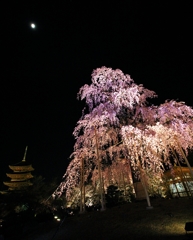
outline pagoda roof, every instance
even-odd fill
[[[22,160],[22,161],[9,165],[12,166],[23,166],[32,165],[30,164],[26,161],[26,160]]]
[[[16,188],[17,189],[25,187],[31,186],[34,184],[28,181],[11,181],[9,182],[3,182],[4,184],[5,185],[11,188],[15,189]]]
[[[33,174],[32,176],[31,172],[27,172],[21,173],[23,172],[19,173],[6,173],[7,177],[11,178],[12,179],[19,179],[17,181],[21,179],[25,180],[33,178]]]
[[[34,170],[34,169],[31,164],[26,164],[26,163],[22,165],[21,164],[13,165],[9,165],[9,168],[15,172],[29,172]]]

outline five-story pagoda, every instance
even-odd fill
[[[7,181],[3,182],[4,184],[10,188],[7,190],[14,191],[21,190],[25,189],[30,186],[33,185],[31,181],[30,181],[33,177],[33,175],[31,173],[34,169],[30,163],[29,165],[26,161],[27,147],[26,147],[24,155],[23,160],[15,164],[11,165],[9,165],[9,168],[14,172],[10,173],[6,173],[7,177],[10,178],[10,181]]]

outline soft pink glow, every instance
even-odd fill
[[[193,136],[192,132],[193,126],[193,111],[191,107],[185,105],[185,103],[172,100],[158,106],[148,105],[147,99],[156,97],[155,92],[149,90],[140,85],[135,84],[129,75],[124,75],[120,69],[114,70],[110,68],[102,67],[93,71],[92,76],[92,84],[81,87],[78,96],[81,100],[85,99],[89,112],[81,117],[76,126],[73,133],[76,141],[74,146],[74,150],[71,156],[72,160],[68,167],[63,180],[53,195],[60,195],[65,191],[68,199],[70,199],[74,188],[79,186],[80,176],[80,160],[84,158],[85,164],[84,174],[85,182],[92,181],[92,184],[97,185],[98,179],[98,172],[96,160],[96,141],[95,139],[94,126],[97,130],[102,173],[105,189],[111,184],[120,183],[119,177],[121,172],[124,176],[124,181],[128,184],[132,183],[131,174],[131,168],[140,179],[140,174],[144,173],[147,185],[153,179],[160,179],[164,170],[164,165],[171,166],[170,158],[172,147],[181,158],[180,145],[187,154],[188,149],[193,148]],[[119,162],[124,158],[125,162]]]

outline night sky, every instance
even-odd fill
[[[1,7],[1,64],[0,78],[1,82],[0,106],[1,110],[0,139],[0,181],[4,179],[9,164],[17,163],[22,160],[26,144],[28,147],[27,160],[35,169],[34,175],[41,175],[48,179],[56,177],[61,179],[69,162],[69,156],[73,150],[74,140],[72,134],[74,128],[81,115],[85,103],[77,100],[77,93],[82,85],[91,83],[91,74],[94,69],[104,66],[122,70],[125,74],[129,74],[137,84],[142,84],[147,88],[155,91],[158,95],[158,99],[153,101],[154,105],[162,103],[167,99],[173,99],[183,101],[189,106],[193,106],[193,72],[192,68],[193,18],[191,1],[184,1],[180,3],[167,3],[170,1],[114,1],[89,1],[82,1],[64,0],[62,1],[48,1],[44,4],[39,1],[16,1],[15,3],[7,1]],[[31,23],[37,24],[35,30],[30,27]]]

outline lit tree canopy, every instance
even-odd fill
[[[110,68],[102,67],[93,71],[90,85],[81,86],[78,96],[81,100],[85,100],[88,108],[87,113],[83,112],[82,118],[78,121],[73,133],[76,141],[74,146],[74,150],[71,156],[72,160],[67,169],[63,181],[54,194],[59,196],[64,190],[70,196],[72,189],[79,184],[80,176],[80,160],[84,159],[85,164],[84,171],[85,182],[93,173],[93,180],[98,168],[96,162],[97,158],[96,149],[100,150],[100,161],[104,177],[107,172],[106,168],[110,167],[114,170],[116,165],[119,170],[120,165],[114,164],[118,159],[122,158],[126,159],[134,171],[140,175],[139,169],[153,172],[161,175],[164,170],[164,165],[171,165],[170,157],[172,149],[182,156],[181,150],[184,149],[187,155],[189,149],[193,148],[193,136],[191,130],[193,126],[193,109],[182,102],[167,101],[159,106],[150,105],[147,100],[156,97],[155,92],[147,89],[140,85],[135,84],[129,75],[124,75],[120,69],[114,70]],[[98,139],[98,146],[95,144]]]
[[[89,123],[92,118],[92,125],[94,121],[98,127],[98,125],[102,124],[102,126],[112,124],[119,125],[119,119],[123,113],[124,110],[131,111],[130,115],[133,114],[133,110],[137,106],[142,106],[146,105],[148,97],[149,98],[157,97],[156,96],[155,92],[149,90],[140,85],[135,84],[129,75],[124,75],[122,71],[118,69],[113,71],[111,68],[102,67],[94,70],[92,74],[92,85],[85,85],[81,87],[78,96],[81,100],[85,99],[86,102],[89,109],[89,116],[85,115],[84,119],[89,121]],[[74,135],[77,136],[78,131],[79,127],[86,126],[90,127],[88,122],[79,121],[78,125],[75,129]]]

